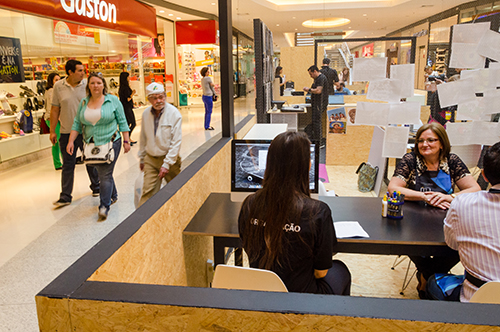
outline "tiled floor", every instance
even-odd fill
[[[0,208],[0,332],[7,331],[29,332],[38,330],[34,297],[43,288],[134,211],[133,183],[139,174],[137,153],[139,146],[134,146],[129,154],[120,154],[114,174],[120,200],[111,208],[108,219],[101,223],[96,222],[99,199],[92,197],[88,186],[89,182],[84,166],[77,166],[76,172],[73,204],[54,211],[52,204],[58,197],[60,189],[60,172],[54,170],[50,157],[0,173]],[[417,282],[413,279],[404,295],[399,294],[408,260],[406,260],[393,271],[391,267],[395,256],[340,254],[335,256],[348,265],[353,277],[352,295],[418,299],[415,288]],[[203,131],[203,107],[181,108],[183,119],[183,139],[181,153],[183,159],[189,160],[188,156],[201,145],[221,132],[220,107],[214,110],[212,123],[216,131]],[[334,189],[339,196],[374,196],[373,193],[361,194],[356,187],[356,167],[327,167],[330,183],[326,184],[326,189]],[[250,98],[236,99],[235,104],[235,124],[254,111],[254,99]],[[133,140],[138,139],[140,127],[133,132]],[[412,265],[410,274],[415,270]]]

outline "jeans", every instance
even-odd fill
[[[212,96],[207,96],[203,95],[202,98],[205,108],[205,115],[204,128],[207,129],[210,127],[211,117],[213,107],[213,103]]]
[[[62,190],[60,194],[60,200],[67,202],[72,202],[72,193],[74,181],[74,172],[76,160],[76,152],[79,147],[83,152],[83,140],[82,135],[78,135],[74,142],[74,151],[72,155],[69,155],[66,150],[70,134],[61,133],[60,136],[59,143],[63,160],[61,179],[61,184]],[[92,166],[86,165],[87,172],[91,183],[90,187],[92,191],[99,190],[99,178],[96,169]]]
[[[101,164],[97,164],[94,166],[99,176],[100,182],[100,203],[99,208],[104,207],[109,210],[110,205],[112,199],[117,199],[117,193],[116,186],[114,181],[113,174],[114,167],[117,161],[120,151],[122,142],[121,138],[113,142],[113,148],[115,156],[113,162],[109,164],[105,163]]]

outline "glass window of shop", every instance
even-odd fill
[[[238,38],[238,46],[237,50],[238,62],[238,73],[239,95],[244,96],[254,89],[254,72],[255,64],[254,51],[254,47],[253,40],[250,39],[239,33]]]
[[[215,94],[220,95],[220,53],[218,44],[184,44],[182,45],[177,45],[177,59],[179,66],[178,76],[179,88],[179,106],[203,105],[202,97],[203,93],[201,82],[202,77],[200,73],[202,68],[207,67],[209,76],[212,80],[214,84]]]
[[[91,72],[102,72],[108,84],[110,93],[118,94],[119,74],[124,70],[131,73],[131,87],[139,93],[133,99],[138,103],[144,103],[144,83],[143,76],[138,70],[141,58],[146,58],[145,51],[142,46],[147,43],[147,38],[63,21],[56,19],[46,18],[5,10],[0,10],[0,36],[20,40],[23,61],[25,82],[9,83],[0,83],[0,90],[5,90],[14,97],[9,98],[9,103],[16,106],[18,110],[22,109],[26,100],[21,94],[25,89],[30,89],[36,94],[42,95],[44,91],[40,87],[50,73],[57,72],[61,77],[66,76],[64,66],[67,60],[74,59],[81,61],[84,65],[87,74]]]
[[[447,75],[447,65],[449,57],[450,49],[449,43],[451,26],[457,24],[458,16],[455,15],[437,22],[431,23],[430,28],[429,44],[427,64],[433,66],[433,70],[441,74]]]

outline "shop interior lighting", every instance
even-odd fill
[[[164,10],[160,10],[159,13],[164,13],[165,11]]]
[[[342,26],[347,24],[351,22],[349,19],[345,18],[336,18],[332,17],[334,18],[323,18],[308,20],[303,22],[302,25],[303,26],[307,28],[330,28]]]

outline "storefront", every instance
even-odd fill
[[[0,57],[0,96],[2,100],[0,116],[0,130],[2,138],[0,142],[0,163],[24,155],[50,147],[48,135],[39,135],[38,119],[46,112],[43,103],[44,87],[48,75],[56,71],[61,77],[65,76],[64,65],[68,59],[77,59],[83,63],[87,73],[95,71],[101,72],[105,77],[111,93],[117,93],[120,72],[127,71],[132,75],[131,87],[138,92],[134,99],[138,106],[145,104],[144,87],[152,79],[161,79],[154,75],[158,72],[162,73],[161,80],[165,80],[165,57],[157,64],[145,61],[152,57],[153,38],[157,36],[157,25],[156,12],[153,7],[131,0],[88,1],[78,0],[39,0],[31,2],[23,1],[0,0]],[[33,128],[21,136],[15,133],[14,122],[20,118],[23,110],[32,108]]]
[[[177,55],[178,72],[179,106],[198,105],[203,105],[202,97],[201,76],[200,72],[203,67],[208,67],[208,73],[214,83],[214,87],[216,94],[220,95],[220,59],[218,42],[218,23],[214,20],[200,20],[198,21],[177,21],[175,25],[176,31]]]

